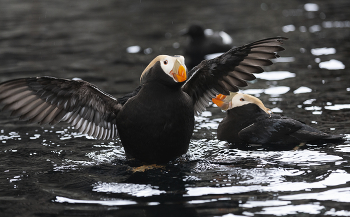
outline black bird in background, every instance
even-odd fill
[[[331,143],[339,143],[344,141],[341,135],[331,135],[320,131],[301,122],[291,118],[271,113],[270,109],[265,107],[261,100],[248,94],[238,93],[233,93],[231,92],[229,96],[219,95],[212,101],[221,108],[227,111],[227,115],[220,123],[217,130],[217,135],[219,140],[223,140],[232,143],[256,144],[282,146],[288,147],[300,145],[302,143],[316,144]]]
[[[134,92],[124,97],[117,99],[90,83],[80,80],[73,80],[48,77],[34,77],[11,80],[0,84],[0,101],[3,110],[11,111],[11,114],[31,123],[46,124],[56,124],[61,121],[69,123],[81,132],[100,139],[110,139],[119,135],[126,154],[147,163],[166,163],[187,152],[194,127],[194,113],[198,114],[205,110],[212,98],[219,94],[229,94],[229,91],[238,91],[238,87],[247,86],[246,80],[252,80],[256,77],[251,73],[260,73],[264,70],[259,66],[265,66],[273,64],[270,60],[277,57],[276,52],[284,50],[280,45],[287,38],[281,37],[275,37],[261,40],[239,47],[230,50],[216,58],[204,61],[188,72],[184,63],[184,57],[161,55],[157,57],[146,67],[141,76],[140,85]]]
[[[191,69],[200,63],[203,59],[211,59],[209,54],[214,54],[221,53],[225,52],[233,47],[232,42],[232,38],[226,33],[222,31],[217,32],[210,29],[204,29],[202,25],[198,24],[192,24],[189,28],[181,31],[181,35],[188,36],[188,41],[184,48],[184,55],[186,58],[186,63],[190,70]]]

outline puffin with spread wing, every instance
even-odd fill
[[[10,110],[11,114],[31,123],[46,124],[55,124],[59,122],[65,122],[69,123],[81,132],[100,139],[110,139],[119,135],[127,155],[148,163],[165,163],[187,152],[194,127],[194,115],[202,112],[209,105],[209,101],[218,94],[229,94],[229,91],[237,91],[239,87],[247,86],[246,80],[252,80],[256,77],[251,73],[260,73],[264,70],[260,66],[272,65],[271,59],[278,57],[276,52],[284,50],[281,45],[285,37],[276,37],[261,40],[240,47],[234,48],[214,59],[203,61],[188,73],[183,56],[173,56],[161,55],[155,58],[146,68],[142,74],[140,87],[127,96],[117,99],[88,82],[80,80],[72,80],[49,77],[34,77],[11,80],[0,84],[0,102],[3,106],[2,110]]]
[[[217,136],[219,140],[227,141],[231,143],[240,144],[257,144],[273,146],[274,145],[281,147],[293,147],[301,144],[308,143],[312,144],[335,143],[345,142],[341,135],[331,135],[320,131],[301,122],[291,118],[272,113],[269,109],[265,107],[261,100],[248,94],[238,93],[231,93],[227,96],[221,94],[211,100],[222,109],[227,111],[227,115],[220,123],[217,130]]]

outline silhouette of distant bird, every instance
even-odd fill
[[[291,118],[271,113],[270,109],[266,108],[262,102],[257,98],[247,94],[239,93],[230,93],[230,96],[219,95],[213,99],[214,103],[227,112],[226,116],[219,125],[217,131],[217,136],[219,140],[223,140],[232,143],[237,143],[270,145],[287,146],[298,145],[302,143],[318,144],[329,143],[338,143],[344,141],[341,135],[331,135],[320,131],[301,122]]]
[[[199,64],[203,60],[204,60],[206,56],[210,54],[221,53],[225,52],[232,48],[232,38],[226,33],[222,31],[218,32],[215,32],[210,29],[204,29],[201,25],[197,24],[192,24],[188,29],[182,30],[181,34],[190,38],[184,49],[184,54],[186,58],[186,64],[190,69]]]

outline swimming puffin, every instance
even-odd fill
[[[217,130],[217,136],[219,140],[227,141],[231,143],[240,144],[256,144],[276,146],[293,147],[305,143],[312,144],[335,143],[339,143],[344,141],[341,135],[331,135],[320,131],[301,122],[291,118],[272,113],[269,109],[265,107],[261,100],[253,96],[247,94],[231,92],[229,96],[219,95],[211,100],[222,109],[227,111],[227,115],[220,123]]]
[[[73,80],[50,77],[34,77],[17,79],[4,82],[0,84],[0,102],[3,106],[3,110],[12,111],[11,115],[17,116],[24,121],[41,124],[55,124],[59,122],[67,122],[83,133],[104,140],[116,137],[118,133],[127,155],[147,163],[166,163],[187,152],[194,125],[194,115],[200,113],[205,110],[212,98],[219,94],[229,94],[229,91],[238,91],[238,87],[247,86],[246,80],[252,80],[256,77],[251,73],[260,73],[264,70],[260,66],[272,65],[270,59],[278,57],[276,53],[285,49],[280,45],[287,38],[281,37],[274,37],[261,40],[230,50],[215,59],[204,61],[190,71],[186,70],[184,56],[174,56],[160,55],[150,62],[141,75],[140,86],[132,93],[117,99],[92,84],[82,80]]]
[[[218,32],[207,29],[205,30],[202,25],[198,24],[191,24],[188,29],[180,31],[183,36],[188,36],[189,39],[187,43],[184,48],[184,55],[187,60],[187,65],[190,69],[199,64],[203,59],[209,59],[205,57],[210,54],[222,53],[225,52],[233,47],[232,42],[232,38],[226,33],[222,31]]]

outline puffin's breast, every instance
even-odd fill
[[[172,90],[162,89],[154,93],[154,89],[149,91],[147,88],[141,90],[138,95],[132,98],[127,102],[119,113],[117,119],[117,124],[120,137],[125,150],[128,155],[149,163],[165,163],[187,152],[194,125],[194,111],[191,98],[180,89],[176,91]]]

